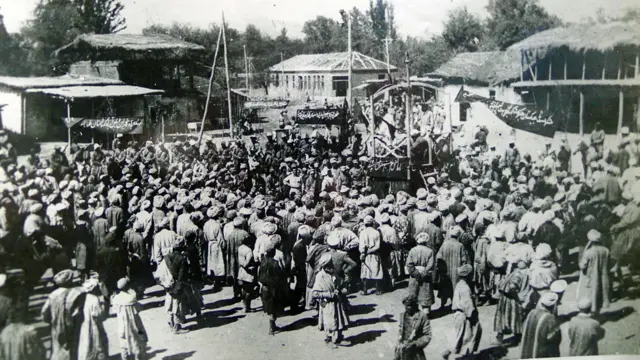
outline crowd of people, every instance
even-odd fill
[[[609,305],[614,282],[616,298],[622,297],[631,277],[620,270],[638,253],[636,241],[640,217],[640,176],[637,161],[629,160],[624,172],[619,166],[623,146],[610,155],[601,154],[588,169],[587,178],[570,173],[551,148],[536,158],[520,153],[513,141],[505,154],[486,144],[486,136],[470,146],[458,149],[449,171],[425,179],[423,188],[378,196],[367,184],[368,159],[340,149],[340,144],[317,133],[310,137],[294,133],[249,144],[237,141],[216,146],[213,142],[160,144],[115,141],[112,152],[103,151],[99,145],[72,148],[69,158],[58,148],[48,160],[31,157],[27,163],[3,162],[0,209],[0,359],[44,359],[45,351],[28,318],[29,297],[47,269],[53,269],[55,286],[42,309],[42,318],[51,328],[51,360],[107,358],[108,340],[103,323],[111,308],[117,315],[121,358],[144,358],[148,334],[140,319],[138,302],[148,287],[159,283],[165,290],[165,310],[173,333],[188,332],[187,321],[203,321],[203,287],[229,287],[246,312],[255,311],[254,299],[261,298],[262,310],[269,316],[268,334],[278,334],[277,318],[285,312],[311,311],[329,347],[339,347],[350,324],[347,294],[358,291],[364,296],[393,291],[399,282],[408,281],[396,354],[397,359],[422,359],[431,338],[430,320],[434,311],[451,315],[453,324],[445,357],[458,357],[476,353],[483,332],[478,315],[484,304],[497,303],[492,330],[495,343],[505,343],[507,334],[521,346],[521,358],[559,356],[560,341],[570,341],[571,355],[594,355],[603,332],[597,317]],[[561,339],[557,307],[568,284],[559,275],[579,270],[577,303],[580,313],[570,320],[570,339]],[[573,262],[568,250],[578,247],[579,259]]]

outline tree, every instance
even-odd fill
[[[69,43],[79,35],[85,33],[94,33],[107,34],[122,30],[125,26],[125,20],[119,15],[123,7],[118,0],[40,0],[33,13],[33,17],[21,31],[23,39],[22,45],[28,53],[26,61],[30,73],[38,76],[53,73],[51,58],[53,51]]]
[[[620,14],[616,16],[612,16],[608,14],[603,7],[599,7],[596,12],[595,18],[593,17],[587,18],[585,22],[589,24],[602,24],[612,22],[640,22],[640,7],[628,7],[624,8]]]
[[[15,76],[20,75],[25,75],[24,69],[22,65],[25,55],[19,45],[19,39],[11,34],[9,34],[4,25],[4,18],[0,13],[0,75],[11,75]]]
[[[470,52],[477,51],[484,34],[484,28],[480,18],[470,13],[466,6],[455,9],[449,12],[447,20],[444,23],[444,28],[442,36],[451,49],[457,52]]]
[[[121,16],[121,12],[125,7],[117,0],[74,0],[75,6],[81,19],[84,31],[99,34],[105,34],[116,33],[125,29],[126,25],[125,19]]]
[[[494,41],[500,49],[505,49],[511,45],[541,31],[560,26],[561,22],[559,18],[548,13],[538,4],[536,0],[490,0],[487,9],[489,15],[487,21],[487,34],[495,39]]]
[[[302,31],[305,37],[304,39],[306,52],[313,53],[325,53],[337,51],[335,43],[333,43],[333,38],[339,31],[337,22],[325,16],[317,16],[315,19],[306,21],[303,26]]]

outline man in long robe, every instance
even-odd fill
[[[580,261],[580,276],[578,284],[577,297],[578,301],[583,298],[588,298],[591,302],[592,306],[591,311],[593,315],[598,315],[602,307],[608,307],[610,300],[609,261],[609,250],[601,244],[601,234],[596,230],[590,230],[587,235],[589,241]]]
[[[448,238],[443,243],[436,256],[436,270],[439,281],[439,291],[438,295],[441,300],[441,307],[445,306],[448,299],[452,297],[453,291],[459,279],[457,269],[463,264],[468,263],[468,257],[465,248],[456,238],[463,232],[457,225],[451,230]]]
[[[433,285],[434,257],[433,249],[429,248],[430,239],[427,233],[420,233],[416,239],[417,245],[410,250],[406,260],[406,266],[409,276],[408,292],[416,297],[418,304],[423,312],[428,314],[434,302]]]
[[[238,250],[243,243],[247,242],[250,237],[249,233],[244,229],[246,226],[246,221],[241,217],[237,217],[232,221],[233,229],[227,235],[224,242],[224,246],[223,250],[225,255],[225,269],[226,275],[232,282],[233,284],[234,298],[241,298],[241,288],[238,282],[239,263],[238,260]]]
[[[7,360],[21,360],[25,359],[32,360],[46,360],[46,352],[41,339],[33,326],[26,323],[19,312],[13,312],[11,321],[0,333],[0,359]]]
[[[53,279],[58,288],[51,293],[45,303],[41,312],[43,320],[47,323],[51,325],[51,337],[52,341],[51,356],[51,360],[75,360],[77,356],[79,337],[79,331],[82,320],[82,314],[84,295],[84,290],[73,286],[73,270],[63,270],[56,274]]]
[[[156,264],[160,264],[164,257],[169,254],[172,250],[174,245],[178,239],[178,234],[172,230],[169,229],[170,225],[170,221],[169,218],[164,218],[157,227],[161,230],[154,236],[153,247],[153,260]]]
[[[428,314],[419,310],[418,305],[418,301],[414,294],[410,294],[402,301],[405,306],[405,312],[400,316],[399,327],[399,343],[396,347],[394,356],[394,360],[426,360],[424,349],[429,343],[432,336],[430,322],[428,318]]]
[[[369,282],[374,281],[376,289],[376,294],[382,294],[381,280],[383,279],[383,265],[379,254],[381,242],[380,232],[373,227],[375,222],[372,216],[367,215],[363,221],[365,227],[360,234],[359,239],[359,247],[362,264],[361,270],[362,290],[362,295],[367,295],[367,286]]]
[[[319,264],[321,269],[316,276],[312,292],[312,296],[319,302],[319,310],[318,325],[319,329],[324,331],[325,335],[325,341],[331,342],[334,347],[343,340],[342,331],[347,329],[349,323],[349,319],[344,308],[339,277],[334,276],[334,267],[331,253],[324,253],[321,258]]]
[[[560,321],[555,314],[554,310],[558,300],[558,295],[553,292],[546,292],[542,296],[536,308],[530,312],[524,323],[520,359],[556,357],[560,356],[559,346],[561,341]]]
[[[570,349],[569,356],[590,356],[599,355],[598,348],[598,341],[604,337],[605,331],[597,320],[593,318],[590,313],[592,308],[591,301],[587,298],[578,299],[578,307],[580,312],[570,320],[569,325],[568,332],[570,343]]]
[[[225,240],[223,236],[222,227],[218,219],[218,218],[222,212],[221,208],[215,206],[208,209],[207,214],[209,220],[203,225],[203,235],[207,245],[206,274],[213,277],[218,280],[225,276],[226,276],[223,250],[222,250],[225,245]]]
[[[464,264],[456,269],[456,273],[459,279],[455,287],[452,300],[452,310],[454,313],[453,322],[454,330],[450,339],[452,343],[450,350],[446,351],[443,357],[447,358],[452,352],[456,357],[465,356],[469,356],[476,352],[478,348],[482,333],[482,329],[479,321],[477,309],[473,297],[473,293],[469,284],[472,274],[472,267],[468,264]]]

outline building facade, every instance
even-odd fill
[[[269,95],[273,97],[279,97],[291,99],[304,99],[308,98],[320,100],[324,98],[346,97],[348,91],[349,69],[348,52],[297,55],[269,68]],[[396,67],[357,52],[352,52],[352,86],[356,87],[362,84],[367,80],[386,79],[389,73],[393,76],[398,72]]]

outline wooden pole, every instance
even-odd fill
[[[370,97],[370,107],[371,111],[369,124],[370,132],[371,148],[372,152],[371,156],[374,157],[375,155],[375,119],[374,102],[374,98],[372,94]]]
[[[603,64],[602,75],[602,80],[605,80],[606,76],[606,55],[605,55]]]
[[[216,64],[216,60],[218,55],[222,33],[222,27],[219,32],[219,35],[217,40],[216,47],[212,64],[210,77],[209,80],[207,96],[199,134],[198,141],[198,147],[200,146],[203,135],[204,127],[209,105],[211,95],[215,69]],[[162,118],[163,124],[163,139],[164,137],[164,114]]]
[[[552,61],[550,56],[549,59],[549,67],[548,76],[548,80],[552,80]]]
[[[639,70],[640,64],[640,54],[637,54],[636,57],[635,62],[635,66],[634,77],[637,78],[640,72],[640,68]]]
[[[287,86],[288,84],[285,85],[284,80],[285,75],[284,74],[284,66],[283,62],[284,62],[283,58],[283,54],[282,50],[280,54],[281,56],[281,70],[282,86],[283,90],[284,88],[283,98],[285,97],[288,89],[287,90]]]
[[[567,56],[565,53],[564,58],[564,80],[567,80]]]
[[[69,154],[71,154],[72,137],[71,130],[71,113],[70,100],[66,100],[67,121],[67,126],[68,124],[67,131],[68,138],[67,140],[68,144],[67,146]]]
[[[549,88],[546,93],[546,110],[549,111],[550,107],[550,95],[551,91]]]
[[[585,80],[586,68],[586,50],[583,54],[582,75],[582,80]]]
[[[520,62],[521,71],[520,72],[520,80],[523,81],[524,81],[524,58],[523,60],[524,55],[523,50],[520,50],[521,55],[520,58],[521,61]]]
[[[621,129],[623,124],[624,106],[624,94],[622,90],[623,89],[620,89],[619,94],[619,104],[618,115],[617,134],[620,135],[621,133]]]
[[[231,92],[229,78],[228,56],[225,27],[226,27],[224,16],[224,11],[222,14],[222,37],[223,41],[224,49],[225,72],[227,89],[227,99],[228,111],[230,130],[230,137],[233,138],[234,136],[233,120],[232,111],[231,96]]]
[[[250,95],[249,75],[248,74],[248,65],[247,58],[246,45],[243,45],[244,60],[245,74],[245,85],[247,88]]]
[[[579,132],[580,136],[584,136],[584,126],[583,122],[584,114],[584,94],[581,88],[580,92],[579,119]]]
[[[347,13],[348,36],[348,105],[350,110],[352,106],[352,71],[353,73],[352,66],[352,62],[353,64],[352,57],[353,57],[352,50],[352,26],[351,15]]]
[[[621,78],[621,66],[622,60],[620,57],[618,64],[617,79],[620,80]]]

